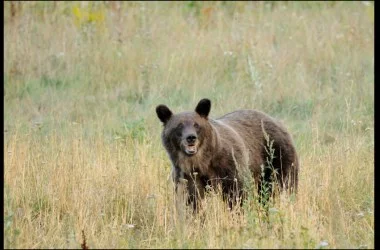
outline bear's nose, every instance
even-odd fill
[[[197,137],[194,135],[189,135],[188,137],[187,135],[186,141],[189,143],[194,143]]]

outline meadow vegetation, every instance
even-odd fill
[[[4,2],[4,27],[4,236],[6,248],[81,248],[83,230],[88,248],[374,248],[374,8],[371,2],[122,2],[92,2]],[[177,215],[170,172],[170,162],[160,141],[161,125],[155,113],[155,107],[163,102],[175,112],[194,109],[199,100],[205,97],[212,100],[212,108],[210,116],[214,118],[239,108],[251,108],[261,110],[283,121],[292,135],[300,158],[301,166],[298,197],[280,196],[270,203],[267,217],[252,195],[243,206],[243,213],[228,211],[220,196],[210,192],[204,204],[205,209],[201,218],[185,211],[182,217]]]

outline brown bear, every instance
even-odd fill
[[[184,112],[175,114],[165,105],[156,106],[156,114],[163,124],[162,141],[172,163],[172,176],[176,189],[181,179],[185,179],[187,184],[188,198],[188,203],[192,203],[194,210],[198,209],[198,199],[204,197],[206,188],[220,185],[223,193],[223,197],[228,200],[230,207],[237,202],[241,202],[244,195],[243,189],[245,180],[249,177],[256,183],[260,194],[264,187],[264,182],[271,195],[273,191],[271,184],[278,183],[279,190],[296,191],[298,183],[298,157],[291,137],[284,127],[277,121],[262,112],[254,110],[240,110],[229,113],[217,119],[208,118],[211,106],[210,100],[202,99],[195,108],[195,112]]]

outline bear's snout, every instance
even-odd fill
[[[195,141],[197,138],[198,137],[194,134],[190,134],[192,135],[189,135],[186,137],[186,141],[190,144],[188,145],[192,144],[191,145],[195,143]]]
[[[181,147],[184,152],[188,155],[193,155],[197,153],[198,149],[198,145],[199,143],[197,134],[193,133],[186,133],[188,134],[184,135],[181,143]]]

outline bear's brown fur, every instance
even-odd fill
[[[207,185],[214,187],[221,183],[223,196],[228,199],[230,207],[236,202],[237,198],[241,198],[245,177],[252,176],[260,191],[264,180],[269,183],[276,179],[281,191],[285,189],[291,192],[296,191],[298,183],[298,157],[290,135],[280,123],[262,112],[254,110],[240,110],[225,115],[217,119],[208,118],[211,106],[210,100],[202,99],[198,104],[194,112],[184,112],[175,114],[165,105],[158,105],[155,112],[164,125],[162,136],[162,142],[172,163],[172,175],[176,188],[181,178],[186,180],[190,203],[193,203],[194,210],[198,209],[197,200],[204,197],[205,189]]]

